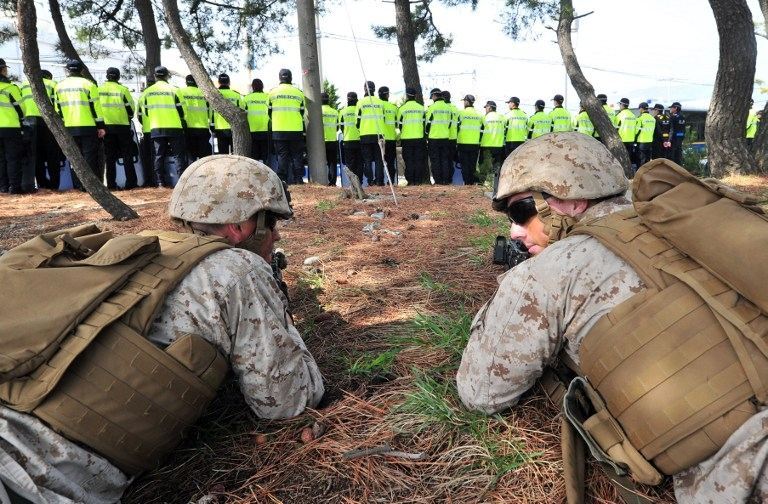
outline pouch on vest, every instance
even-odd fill
[[[91,225],[41,235],[0,256],[0,282],[3,286],[0,303],[9,315],[0,317],[0,401],[14,409],[35,415],[68,438],[90,447],[132,475],[153,466],[180,441],[185,428],[193,423],[213,397],[226,372],[226,362],[212,345],[198,335],[182,335],[164,351],[144,338],[166,295],[204,257],[227,246],[218,239],[175,233],[150,233],[113,237]]]
[[[600,318],[585,337],[580,348],[580,367],[599,400],[606,405],[602,419],[594,400],[595,414],[582,422],[608,425],[661,473],[673,475],[712,456],[736,429],[757,412],[757,403],[765,404],[768,394],[768,300],[765,287],[768,277],[766,267],[749,259],[763,256],[768,245],[768,221],[752,199],[711,181],[700,181],[669,160],[656,160],[641,167],[633,183],[634,210],[621,212],[577,226],[571,234],[587,234],[594,237],[633,267],[647,287]],[[610,442],[593,435],[594,441],[610,456]],[[641,471],[627,464],[636,479],[650,484]]]

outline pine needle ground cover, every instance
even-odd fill
[[[501,268],[491,264],[490,249],[496,235],[508,233],[504,217],[491,211],[489,201],[478,187],[428,187],[398,188],[398,207],[387,192],[368,189],[374,199],[362,201],[341,198],[339,189],[302,185],[292,189],[296,219],[279,224],[289,265],[285,273],[296,323],[324,376],[327,394],[318,408],[289,421],[263,421],[252,416],[231,377],[183,444],[159,468],[136,479],[122,501],[128,503],[382,503],[565,502],[560,451],[559,413],[538,388],[529,392],[515,409],[493,417],[465,410],[457,397],[455,375],[474,315],[494,291]],[[0,197],[0,249],[7,249],[39,233],[90,222],[119,233],[171,227],[165,215],[170,190],[143,189],[118,194],[141,214],[141,220],[115,223],[86,196],[75,192]],[[618,502],[617,494],[599,470],[588,467],[588,502]],[[674,502],[670,482],[659,487],[641,489],[655,502]],[[767,179],[751,177],[729,182],[766,195]]]

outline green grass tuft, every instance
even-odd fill
[[[336,207],[337,203],[337,202],[329,200],[319,200],[316,205],[316,209],[317,209],[322,212],[325,212],[332,209]]]
[[[437,293],[444,294],[450,294],[452,289],[450,284],[439,282],[434,279],[428,272],[423,272],[419,274],[418,280],[421,286],[427,290]]]
[[[353,360],[348,358],[347,367],[348,374],[359,376],[367,376],[367,377],[384,375],[390,372],[395,359],[400,350],[398,349],[393,349],[378,353],[368,352]]]
[[[323,273],[311,272],[304,272],[298,279],[299,286],[313,290],[319,290],[323,289],[325,281],[325,276]]]
[[[478,210],[467,218],[470,224],[474,224],[481,227],[489,227],[495,224],[496,220],[486,214],[484,210]]]

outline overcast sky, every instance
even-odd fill
[[[677,100],[689,108],[705,108],[708,103],[718,64],[718,37],[711,9],[706,0],[602,0],[574,0],[577,13],[595,12],[580,20],[573,38],[579,62],[597,91],[607,93],[612,103],[626,96],[634,105],[646,99],[667,105]],[[501,102],[514,95],[521,98],[525,110],[538,98],[549,101],[555,93],[566,94],[568,108],[578,108],[578,97],[566,79],[554,32],[541,28],[537,30],[538,39],[515,42],[503,34],[500,13],[503,4],[498,0],[479,0],[478,8],[437,6],[433,8],[435,21],[442,31],[452,34],[454,41],[449,53],[419,67],[422,85],[426,88],[438,87],[450,90],[457,101],[466,93],[474,94],[479,102],[491,99]],[[361,91],[364,74],[378,86],[387,84],[394,94],[403,91],[402,72],[396,44],[377,40],[370,28],[372,24],[394,24],[394,5],[377,0],[334,0],[320,18],[322,74],[344,93],[351,90]],[[257,71],[241,73],[235,76],[238,87],[244,87],[251,77],[261,77],[267,87],[276,84],[279,68],[292,68],[297,85],[301,85],[298,39],[295,33],[277,35],[283,54],[270,56]],[[768,80],[768,41],[758,37],[757,78]],[[754,17],[759,20],[760,14],[757,0],[748,0]],[[767,97],[756,90],[754,100],[761,106]],[[355,48],[360,50],[362,68]]]

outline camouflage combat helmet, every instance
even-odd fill
[[[511,195],[530,191],[547,193],[563,200],[580,199],[596,199],[625,192],[628,187],[628,181],[625,176],[621,165],[603,144],[589,136],[576,132],[560,132],[548,134],[526,142],[506,158],[501,169],[497,193],[494,201],[498,204]]]
[[[245,157],[233,155],[215,155],[205,157],[191,164],[180,177],[173,191],[169,206],[169,213],[172,218],[187,222],[214,224],[239,223],[247,220],[260,211],[267,210],[282,218],[290,218],[293,213],[285,193],[282,182],[275,172],[262,163]]]

